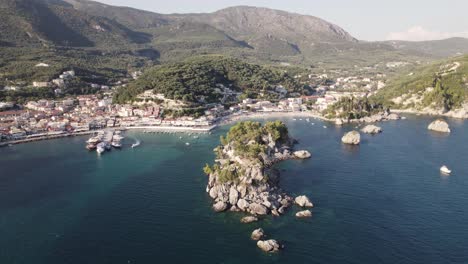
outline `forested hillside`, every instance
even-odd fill
[[[214,89],[221,84],[231,89],[242,93],[250,97],[267,98],[274,98],[278,95],[272,92],[277,85],[283,85],[290,92],[297,92],[301,93],[304,89],[290,76],[282,70],[247,63],[237,59],[221,56],[202,56],[189,59],[183,62],[157,66],[146,71],[138,80],[119,90],[115,96],[114,101],[118,103],[122,103],[136,99],[137,95],[147,90],[154,90],[154,92],[164,94],[167,98],[179,100],[192,103],[205,102],[215,102],[219,100],[222,95]]]

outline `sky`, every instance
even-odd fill
[[[405,40],[416,41],[440,39],[455,37],[468,37],[468,0],[335,0],[96,0],[103,3],[121,6],[127,6],[159,13],[197,13],[212,12],[226,7],[242,5],[265,7],[303,14],[316,16],[338,25],[360,40]]]

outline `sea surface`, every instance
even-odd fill
[[[315,204],[312,218],[299,220],[293,216],[299,209],[294,207],[284,216],[278,218],[268,217],[260,222],[247,225],[239,223],[240,213],[214,213],[205,190],[207,179],[201,168],[214,160],[213,149],[229,126],[222,127],[210,135],[201,135],[197,138],[181,135],[147,134],[135,131],[126,133],[124,148],[107,153],[100,157],[84,149],[86,137],[69,138],[0,148],[0,264],[46,264],[211,263],[352,263],[361,264],[389,263],[468,263],[468,122],[448,119],[453,132],[449,135],[430,132],[426,128],[432,118],[409,116],[407,120],[381,123],[384,133],[375,136],[363,135],[361,146],[352,147],[341,144],[340,139],[344,132],[351,130],[352,126],[339,127],[316,120],[281,118],[289,127],[291,135],[299,140],[297,148],[309,150],[313,155],[310,160],[285,162],[278,165],[281,172],[281,186],[292,195],[308,195]],[[261,226],[268,236],[284,243],[285,249],[277,254],[264,254],[250,238],[250,232]],[[454,171],[450,176],[441,175],[439,169],[444,163]],[[143,143],[137,149],[130,148],[137,138]]]

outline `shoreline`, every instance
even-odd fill
[[[150,132],[171,133],[208,133],[220,126],[231,124],[238,121],[248,119],[271,117],[308,117],[330,122],[335,122],[331,120],[319,115],[308,112],[256,112],[254,113],[245,113],[238,115],[231,115],[223,118],[212,125],[207,127],[188,127],[166,126],[139,126],[117,127],[107,128],[107,129],[122,130],[122,131],[129,130],[150,130]],[[47,135],[15,140],[0,142],[0,147],[6,147],[12,145],[22,144],[40,141],[50,140],[62,138],[71,137],[90,135],[106,129],[99,129],[100,130],[94,130],[71,133],[67,133],[51,135]]]
[[[22,144],[41,141],[57,139],[61,138],[82,136],[95,134],[99,131],[110,130],[119,130],[123,131],[134,130],[151,130],[155,132],[159,132],[163,133],[165,132],[180,133],[208,133],[217,127],[217,125],[213,125],[208,127],[187,127],[153,126],[145,126],[123,127],[115,127],[103,129],[94,130],[78,132],[47,135],[32,137],[23,139],[0,142],[0,147],[6,147],[12,145]]]
[[[217,124],[221,126],[229,124],[246,119],[262,118],[269,117],[308,117],[321,120],[324,121],[330,122],[334,122],[334,120],[326,118],[322,116],[309,112],[256,112],[254,113],[244,113],[240,115],[230,116],[224,118],[220,121]]]
[[[138,126],[118,127],[106,128],[109,129],[120,130],[124,131],[129,130],[149,130],[148,133],[209,133],[213,130],[221,126],[227,125],[244,120],[260,118],[303,117],[317,119],[322,121],[335,123],[336,119],[330,119],[318,114],[310,112],[302,112],[256,112],[244,113],[237,115],[231,115],[223,117],[212,125],[203,127],[161,126]],[[90,135],[106,129],[101,129],[99,130],[95,130],[72,133],[68,133],[33,137],[24,139],[1,142],[0,147],[4,147],[12,145],[28,143],[32,142],[79,136]],[[430,116],[441,116],[463,120],[468,118],[459,118],[448,115],[436,115],[424,112],[415,111],[413,110],[391,109],[391,112],[400,114],[403,113]]]
[[[457,119],[461,120],[465,120],[468,119],[468,116],[462,117],[458,117],[453,115],[455,114],[437,114],[426,112],[416,110],[406,109],[391,109],[390,111],[392,112],[401,114],[402,113],[418,115],[421,115],[433,117],[444,117]]]

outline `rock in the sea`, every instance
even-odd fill
[[[343,125],[343,120],[341,118],[337,118],[335,121],[335,124],[339,126]]]
[[[382,132],[382,128],[374,125],[369,125],[365,126],[361,131],[364,133],[369,134],[377,134]]]
[[[249,203],[244,199],[239,199],[237,203],[238,208],[244,211],[249,207]]]
[[[303,210],[305,211],[301,211],[296,213],[296,217],[301,218],[311,217],[312,216],[312,212],[309,210]]]
[[[263,241],[261,240],[257,242],[257,246],[261,249],[266,252],[271,252],[271,253],[279,251],[281,247],[279,243],[275,240],[272,239],[270,240]]]
[[[258,221],[258,218],[253,216],[247,216],[243,217],[240,221],[242,222],[240,223],[250,223]]]
[[[254,230],[251,235],[251,239],[257,241],[263,238],[264,236],[264,230],[261,228],[257,228],[259,229]]]
[[[267,208],[263,205],[257,203],[253,203],[249,205],[249,209],[252,214],[257,215],[266,215],[268,212]]]
[[[311,156],[310,152],[309,152],[305,150],[300,150],[302,151],[295,151],[293,154],[296,158],[301,159],[307,159],[311,157]]]
[[[342,142],[345,144],[357,145],[360,144],[360,133],[357,131],[353,131],[346,133],[342,138]]]
[[[429,130],[445,133],[450,133],[451,131],[447,122],[441,119],[438,119],[431,123],[428,127]]]
[[[312,201],[311,203],[309,199],[307,196],[303,195],[304,196],[299,196],[295,198],[295,203],[301,207],[313,207]]]
[[[233,186],[231,186],[229,193],[229,203],[232,205],[236,205],[238,201],[239,194],[235,187]]]
[[[228,205],[225,203],[221,201],[216,203],[213,206],[213,210],[216,212],[222,212],[226,210]]]
[[[400,118],[400,116],[399,115],[395,113],[390,113],[392,114],[388,114],[386,117],[387,120],[399,120]]]

